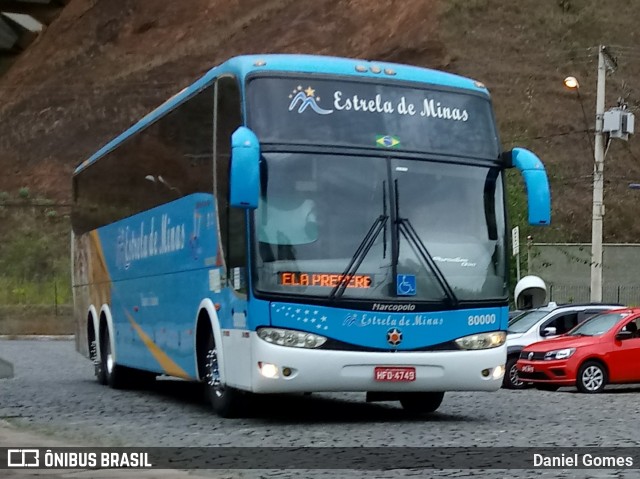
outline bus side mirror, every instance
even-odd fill
[[[528,202],[528,219],[530,225],[550,225],[551,207],[550,189],[547,175],[543,164],[539,158],[529,150],[522,148],[515,148],[509,152],[503,153],[503,158],[507,167],[516,167],[522,174],[526,187]]]
[[[259,166],[260,156],[260,145],[257,136],[248,128],[241,126],[232,134],[231,142],[232,146],[230,173],[230,206],[233,207],[249,209],[255,209],[258,205],[260,186],[260,170]]]

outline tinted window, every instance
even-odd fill
[[[523,333],[527,331],[537,323],[542,318],[549,314],[549,310],[533,310],[525,313],[515,318],[509,322],[508,333]]]
[[[411,87],[407,86],[312,78],[258,78],[251,80],[248,86],[248,106],[249,124],[263,142],[300,143],[373,147],[460,155],[495,160],[498,155],[498,143],[490,104],[487,98],[470,92]]]
[[[240,94],[237,82],[233,77],[224,77],[217,82],[216,99],[216,153],[216,194],[220,233],[225,261],[225,265],[229,268],[245,266],[246,258],[246,231],[245,211],[241,209],[229,208],[229,181],[231,153],[231,136],[242,122]]]
[[[569,313],[561,314],[545,324],[541,325],[541,329],[548,327],[552,327],[556,328],[556,334],[559,335],[566,333],[575,327],[578,323],[578,312],[571,312]]]
[[[75,233],[82,233],[162,204],[196,192],[213,192],[213,162],[212,143],[213,121],[213,87],[209,87],[126,141],[74,177],[74,196],[73,225]]]

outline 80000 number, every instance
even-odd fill
[[[479,325],[485,325],[492,324],[496,323],[496,314],[488,314],[486,315],[472,315],[468,316],[468,326]]]

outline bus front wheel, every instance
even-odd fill
[[[444,392],[420,392],[416,393],[403,393],[400,397],[400,403],[405,410],[411,413],[430,413],[436,411],[443,401]]]
[[[207,398],[216,414],[221,417],[228,418],[238,417],[242,408],[241,403],[243,399],[241,392],[222,383],[219,367],[218,356],[218,351],[212,333],[208,339],[207,351],[205,361],[205,389]]]

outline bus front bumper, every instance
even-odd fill
[[[466,351],[402,352],[363,352],[297,348],[272,345],[252,334],[253,347],[252,376],[252,391],[258,393],[313,392],[349,392],[368,391],[391,392],[466,391],[496,391],[501,387],[506,359],[506,346],[484,350]],[[387,373],[384,378],[376,379],[376,368],[401,368],[401,380],[396,376],[392,382]]]

